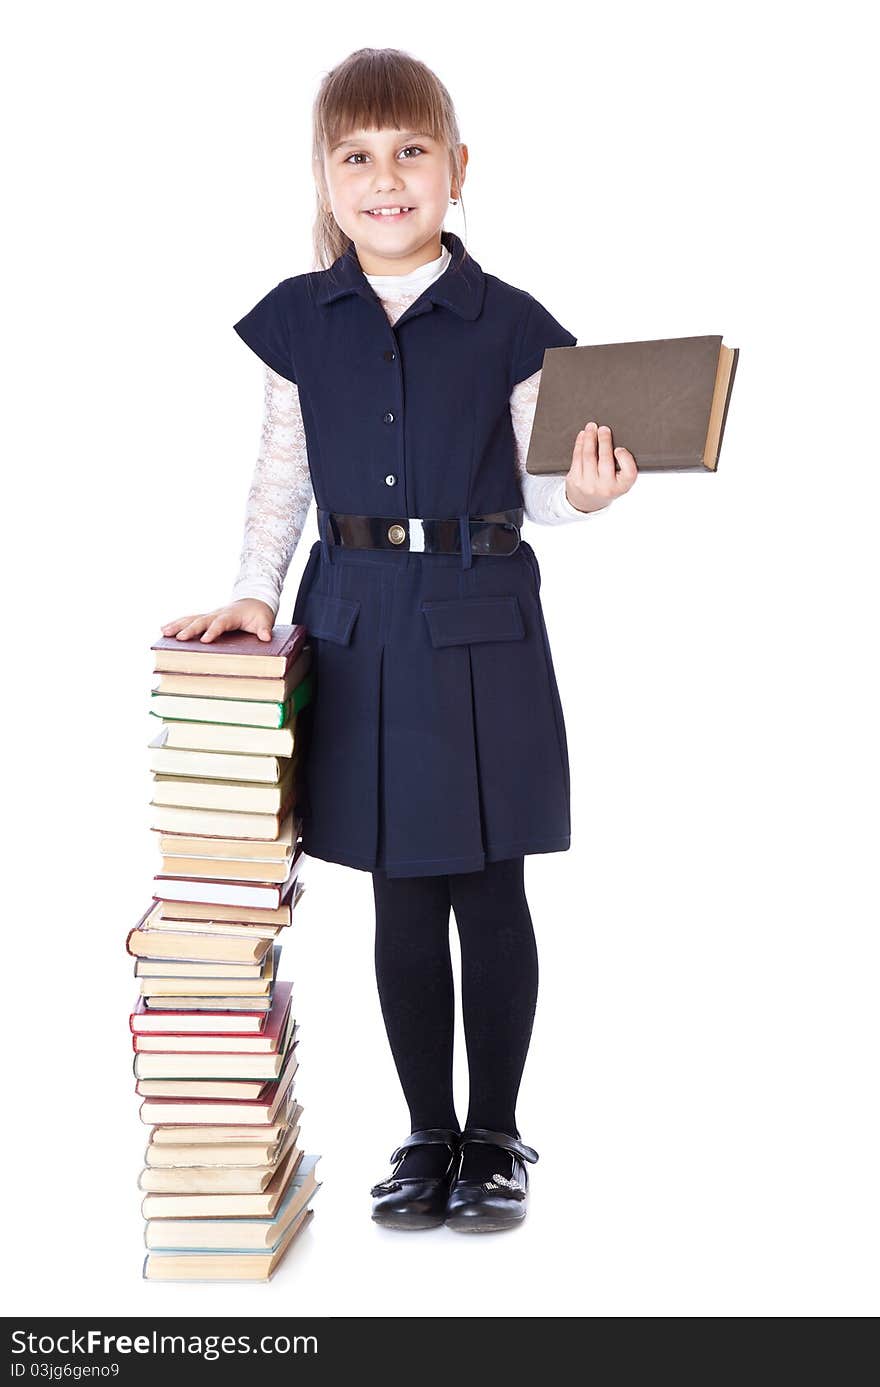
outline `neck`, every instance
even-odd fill
[[[355,242],[355,248],[358,260],[365,275],[388,276],[395,276],[408,274],[425,264],[437,259],[444,250],[439,232],[421,246],[411,252],[395,258],[381,257],[366,248],[361,249]]]

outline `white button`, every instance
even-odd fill
[[[386,485],[390,486],[395,484],[396,478],[394,474],[389,474],[384,478]]]

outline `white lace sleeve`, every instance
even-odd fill
[[[261,599],[277,611],[286,574],[303,530],[313,494],[304,430],[297,386],[265,366],[264,409],[259,452],[247,500],[243,544],[241,549],[239,574],[233,588],[232,601],[248,597]]]
[[[601,514],[602,510],[588,512],[582,511],[572,505],[565,494],[565,475],[536,476],[526,472],[526,461],[541,377],[541,369],[515,386],[510,397],[510,409],[516,443],[517,466],[520,478],[525,516],[536,523],[555,524],[571,520],[583,520]]]

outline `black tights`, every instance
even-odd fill
[[[462,969],[462,1008],[469,1072],[469,1102],[466,1123],[516,1134],[515,1105],[530,1040],[538,988],[538,960],[534,931],[524,889],[524,858],[520,857],[488,863],[482,871],[425,877],[390,878],[378,871],[372,873],[376,915],[375,954],[376,977],[384,1023],[410,1115],[411,1130],[435,1126],[459,1128],[453,1097],[454,992],[449,939],[449,912],[453,909],[459,934]],[[495,1147],[467,1145],[463,1178],[487,1178],[496,1170],[510,1172]],[[417,1147],[406,1153],[401,1175],[439,1174],[449,1157],[445,1148]]]

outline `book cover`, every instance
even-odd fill
[[[586,419],[611,427],[615,445],[630,450],[641,472],[716,471],[740,349],[724,346],[720,335],[697,336],[552,348],[546,350],[526,464],[529,474],[560,475],[569,471],[576,438]]]

